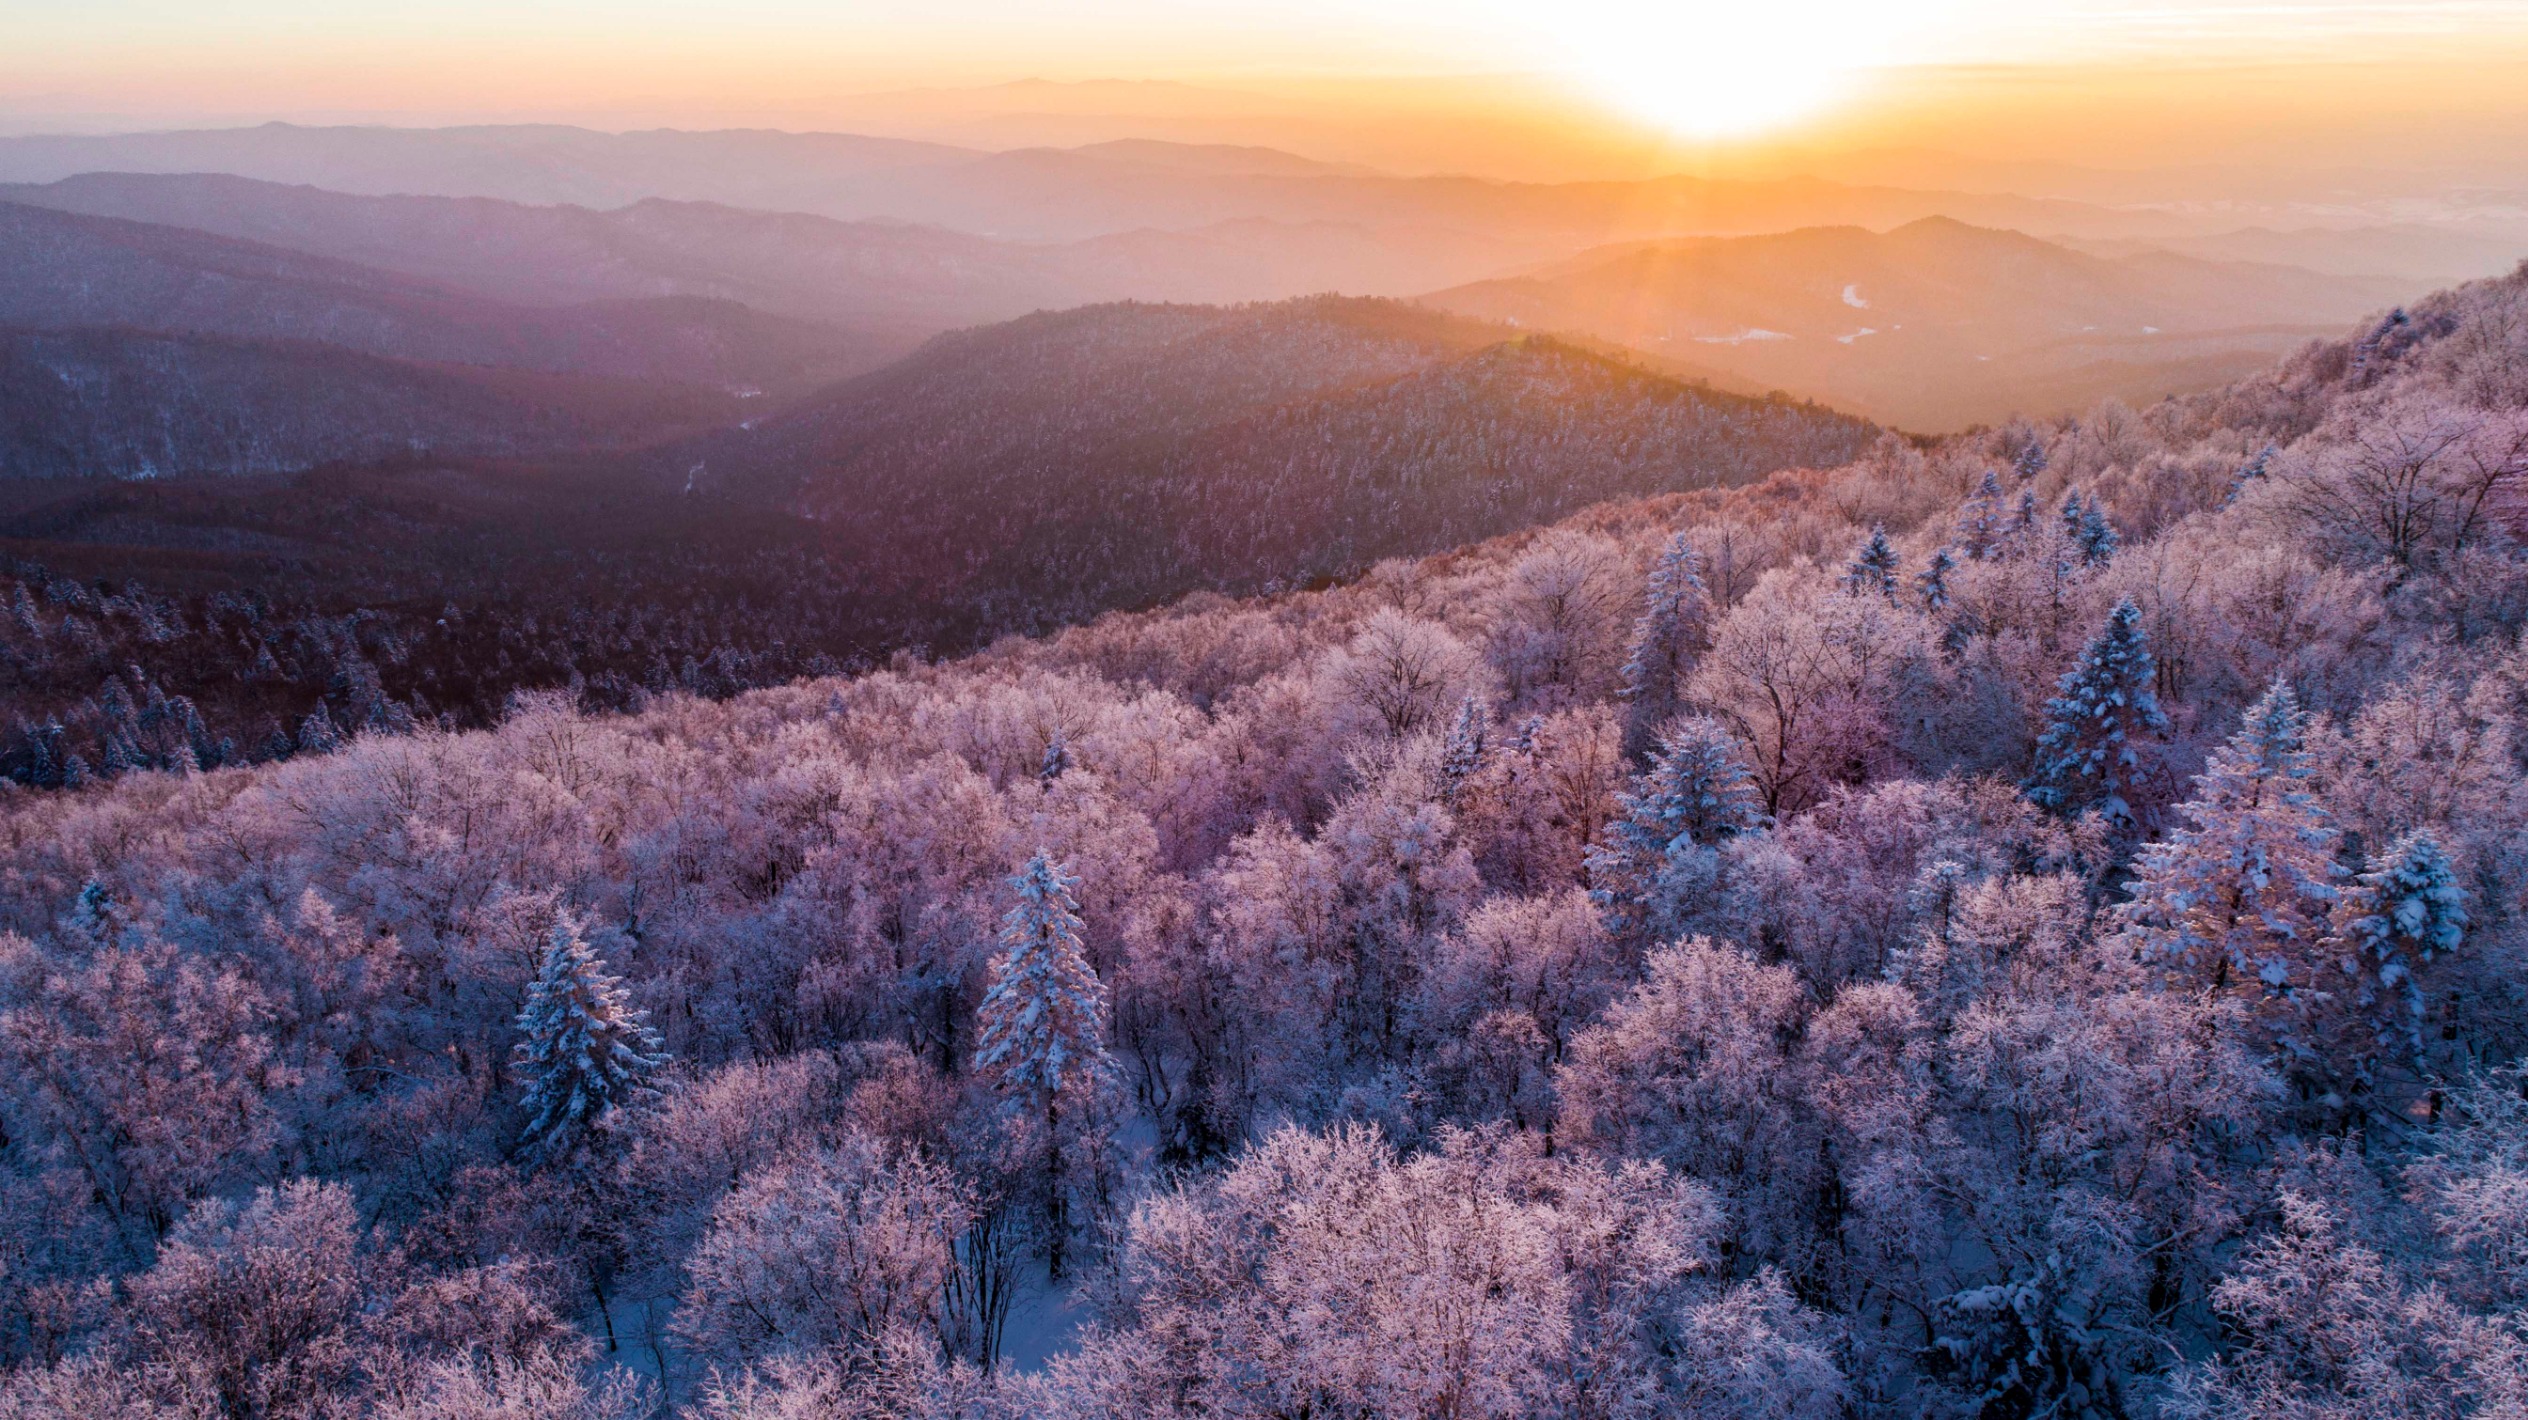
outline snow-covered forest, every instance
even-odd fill
[[[524,695],[494,731],[348,734],[335,752],[0,798],[0,1417],[1358,1417],[2444,1417],[2528,1415],[2528,568],[2528,272],[2444,294],[2224,392],[1921,443],[1890,437],[1850,465],[1630,503],[1315,590],[1236,602],[1209,593],[968,656],[607,715]]]

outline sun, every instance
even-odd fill
[[[1825,110],[1853,92],[1864,69],[1888,57],[1904,6],[1847,0],[1569,0],[1542,13],[1529,11],[1569,77],[1609,105],[1683,138],[1724,139],[1766,133]]]

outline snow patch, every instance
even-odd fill
[[[1849,283],[1842,290],[1842,300],[1847,306],[1857,309],[1867,309],[1870,303],[1859,294],[1857,283]]]
[[[1878,333],[1875,328],[1865,326],[1853,332],[1835,337],[1838,342],[1848,346],[1854,344],[1858,339]]]
[[[1742,331],[1726,335],[1693,337],[1699,343],[1735,345],[1753,341],[1791,340],[1792,336],[1786,333],[1755,327],[1751,327]]]

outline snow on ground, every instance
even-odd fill
[[[1027,1277],[1013,1301],[1002,1338],[1000,1365],[1015,1370],[1039,1370],[1052,1358],[1073,1349],[1083,1325],[1091,1319],[1089,1309],[1080,1295],[1077,1275],[1057,1287],[1040,1265]]]
[[[1867,309],[1870,303],[1859,294],[1857,283],[1845,285],[1842,292],[1842,300],[1847,306],[1858,309]]]

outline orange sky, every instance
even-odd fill
[[[418,122],[560,120],[604,126],[757,124],[892,131],[987,143],[1000,97],[904,97],[906,88],[971,86],[1021,78],[1182,80],[1194,87],[1032,92],[1017,107],[1056,117],[1068,106],[1086,135],[1140,116],[1167,136],[1269,141],[1381,165],[1535,176],[1678,166],[1768,166],[1781,155],[1924,146],[1984,158],[2138,167],[2185,163],[2283,164],[2298,169],[2404,163],[2528,177],[2528,4],[2518,0],[1943,0],[1564,0],[1548,5],[1506,0],[1074,0],[1059,7],[1013,0],[732,0],[706,7],[679,0],[464,0],[392,10],[336,0],[84,0],[80,5],[16,6],[0,56],[0,125],[15,130],[171,126],[278,119]]]

